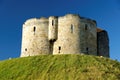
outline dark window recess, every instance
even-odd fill
[[[36,27],[34,25],[33,31],[35,32],[36,31]]]
[[[61,50],[61,47],[59,45],[59,50]]]
[[[88,54],[88,46],[86,49],[86,53]]]
[[[35,36],[36,27],[34,25],[33,29],[34,33]]]
[[[74,27],[71,23],[71,33],[73,33],[73,27]]]
[[[52,27],[54,24],[54,20],[52,20]]]
[[[57,53],[60,53],[61,47],[60,45],[59,48],[58,46],[59,52]]]
[[[25,48],[25,51],[27,51],[27,48]]]
[[[88,26],[89,25],[85,24],[85,30],[88,30]]]

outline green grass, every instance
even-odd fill
[[[120,80],[120,63],[116,61],[112,60],[111,60],[108,58],[99,57],[95,56],[83,55],[74,55],[71,54],[67,55],[45,55],[30,57],[18,58],[9,60],[1,61],[0,62],[0,80]]]

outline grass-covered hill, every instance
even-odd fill
[[[73,55],[69,54],[71,55],[44,55],[31,57],[27,57],[14,59],[2,61],[0,61],[0,80],[120,80],[120,63],[116,61],[111,60],[107,58],[99,57],[95,56],[83,55]]]

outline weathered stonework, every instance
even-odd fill
[[[98,36],[97,32],[96,21],[89,19],[78,16],[80,15],[71,14],[67,14],[67,15],[60,17],[51,16],[48,18],[43,18],[37,19],[35,18],[27,20],[23,25],[22,42],[21,57],[27,56],[31,56],[43,54],[83,54],[98,55],[98,51],[100,54],[99,55],[106,56],[108,55],[102,55],[105,54],[109,54],[109,52],[108,53],[101,53],[102,52],[102,50],[100,50],[100,48],[102,46],[102,48],[106,47],[107,46],[103,46],[104,45],[101,41],[100,39],[98,42],[97,34]],[[108,48],[106,51],[109,51]],[[107,44],[109,45],[110,44],[106,43]],[[97,45],[102,45],[99,46]]]
[[[97,52],[98,56],[102,56],[109,57],[109,40],[107,32],[104,30],[102,30],[98,29],[97,32],[97,43],[98,47],[97,45],[98,51]]]

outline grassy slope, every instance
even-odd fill
[[[22,58],[12,59],[10,60],[0,61],[0,80],[120,80],[120,63],[116,61],[111,60],[107,58],[102,58],[94,56],[82,55],[46,55],[43,55],[39,56],[30,57]]]

